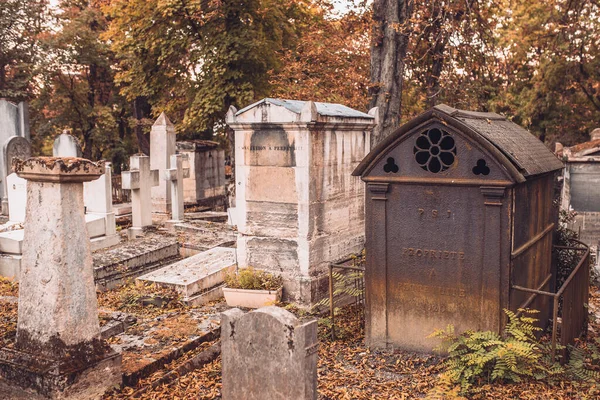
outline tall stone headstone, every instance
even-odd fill
[[[163,111],[151,128],[150,137],[150,169],[159,171],[162,176],[164,170],[168,169],[170,164],[170,157],[176,153],[176,134],[174,126]],[[170,213],[171,203],[171,191],[167,181],[161,179],[156,187],[152,187],[152,212],[166,214]]]
[[[12,169],[12,161],[15,157],[21,160],[25,160],[31,157],[31,145],[28,139],[18,136],[12,136],[6,140],[3,150],[3,163],[4,169],[2,177],[3,196],[2,197],[2,209],[6,211],[5,214],[8,213],[9,206],[8,201],[8,183],[6,177],[13,172]],[[22,205],[23,209],[24,205]]]
[[[17,105],[7,100],[2,98],[0,101],[0,143],[4,143],[9,137],[14,136],[20,136],[19,123],[19,109]]]
[[[56,138],[53,145],[53,157],[82,157],[82,149],[78,139],[71,135],[66,130]]]
[[[271,305],[246,314],[238,309],[231,309],[221,314],[222,384],[222,400],[281,400],[285,399],[304,400],[317,400],[317,356],[318,349],[317,320],[303,322],[287,311]]]
[[[40,157],[30,159],[18,164],[15,170],[19,176],[27,180],[27,206],[20,285],[16,342],[13,348],[5,348],[0,351],[0,374],[12,385],[33,389],[47,397],[66,399],[98,399],[105,390],[121,382],[121,358],[105,341],[101,340],[91,254],[84,215],[83,194],[83,183],[100,177],[104,172],[104,166],[83,159]]]
[[[151,170],[149,157],[144,155],[135,155],[130,157],[130,171],[126,171],[122,172],[122,189],[131,190],[132,218],[132,226],[130,229],[130,236],[136,236],[141,235],[143,231],[143,227],[152,225],[152,208],[151,189],[159,184],[159,179],[158,170]]]

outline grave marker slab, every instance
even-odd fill
[[[25,219],[27,196],[27,187],[26,180],[19,177],[16,173],[12,173],[6,177],[8,199],[9,221],[20,223],[24,223]]]
[[[56,138],[53,145],[53,157],[82,157],[82,151],[81,146],[78,139],[68,133],[68,130],[66,130]]]
[[[317,357],[318,345],[316,320],[303,322],[287,311],[278,307],[270,306],[246,313],[238,309],[231,309],[221,314],[222,368],[222,400],[282,400],[286,399],[303,400],[317,400]]]

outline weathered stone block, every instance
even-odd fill
[[[233,309],[223,313],[221,321],[223,400],[245,400],[285,400],[289,399],[300,400],[313,400],[317,398],[317,357],[318,345],[316,320],[302,321],[289,312],[277,307],[269,306],[244,314],[240,309]]]

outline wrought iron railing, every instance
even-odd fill
[[[537,294],[553,298],[552,323],[552,340],[551,344],[552,354],[552,360],[556,359],[558,336],[558,329],[560,323],[560,343],[563,348],[562,362],[566,361],[566,350],[568,345],[572,345],[586,330],[588,318],[588,310],[587,306],[589,293],[590,259],[590,251],[587,245],[575,239],[571,239],[577,246],[553,246],[558,251],[581,252],[582,255],[576,266],[555,293],[540,290],[551,280],[552,275],[548,276],[537,289],[527,288],[516,285],[512,286],[513,289],[534,294],[527,303],[531,303]],[[562,299],[562,309],[560,308]]]

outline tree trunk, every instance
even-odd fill
[[[144,110],[149,107],[147,102],[144,97],[137,97],[133,103],[133,113],[136,120],[135,132],[138,143],[139,151],[144,154],[150,156],[150,147],[149,140],[148,136],[144,134],[141,120],[146,116]]]
[[[371,146],[373,147],[400,125],[402,90],[402,84],[408,36],[402,29],[412,10],[412,0],[375,0],[373,18],[373,37],[371,47],[371,86],[369,90],[371,97],[371,107],[379,107],[379,125],[374,129],[371,139]]]

